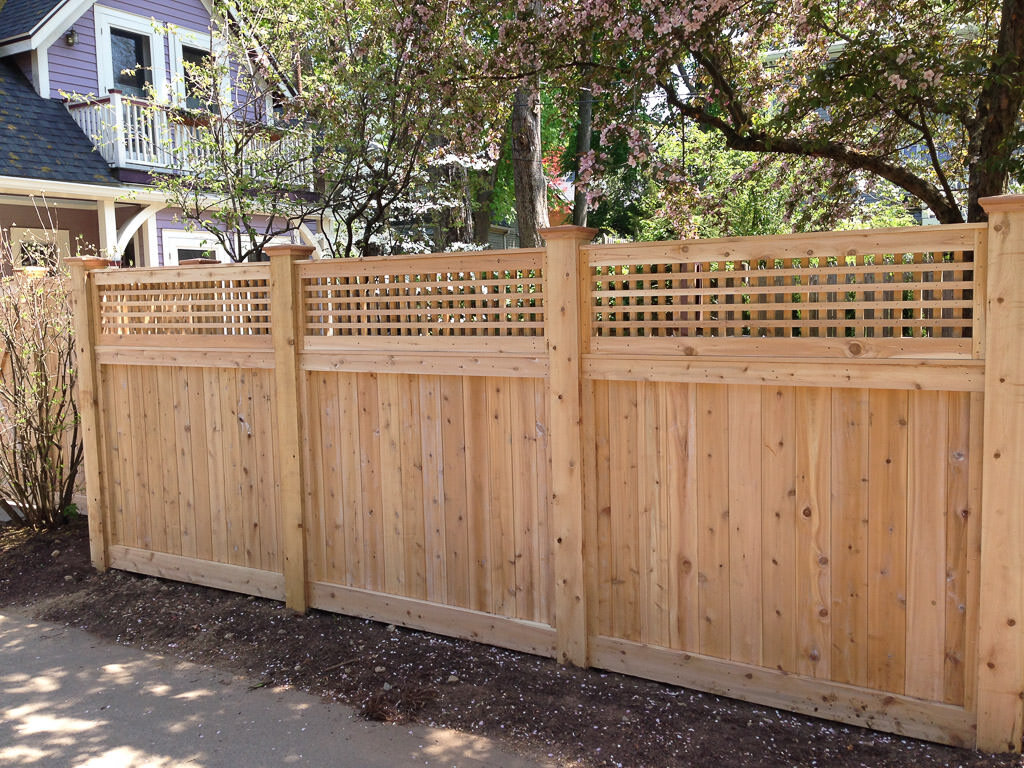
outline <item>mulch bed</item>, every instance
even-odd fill
[[[495,738],[527,757],[566,766],[834,766],[981,767],[1022,765],[1018,757],[984,755],[845,726],[615,674],[561,667],[551,660],[318,611],[299,617],[273,601],[119,572],[95,573],[89,563],[86,526],[82,520],[57,531],[33,535],[0,524],[0,607],[78,627],[111,641],[246,675],[254,686],[289,686],[357,707],[369,718],[398,722],[415,721]]]

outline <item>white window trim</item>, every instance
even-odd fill
[[[37,228],[10,227],[10,245],[12,265],[16,268],[22,267],[21,254],[21,244],[27,242],[56,243],[58,252],[58,260],[61,265],[64,259],[70,257],[70,237],[69,230],[54,230]]]
[[[110,31],[112,27],[147,36],[150,45],[151,77],[158,101],[166,101],[168,96],[166,62],[166,36],[158,28],[158,24],[154,19],[98,5],[94,9],[94,17],[96,40],[97,73],[100,96],[104,96],[115,87],[113,70]]]
[[[231,258],[227,252],[211,233],[203,231],[192,231],[164,228],[162,232],[162,262],[164,266],[175,266],[179,264],[178,253],[179,249],[202,249],[212,252],[220,262],[231,263]]]

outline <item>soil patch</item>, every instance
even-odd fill
[[[495,738],[526,756],[568,766],[625,766],[712,765],[722,768],[765,766],[971,767],[1020,766],[1019,757],[984,755],[835,724],[692,691],[605,672],[562,667],[550,660],[320,611],[299,617],[273,601],[119,572],[97,574],[89,565],[87,528],[81,520],[58,531],[34,535],[0,524],[0,608],[14,609],[40,619],[71,624],[108,640],[249,676],[255,686],[290,686],[359,708],[369,717],[397,722],[411,720]]]

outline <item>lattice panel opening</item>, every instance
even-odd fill
[[[544,295],[539,259],[529,257],[529,265],[518,267],[466,265],[446,267],[443,262],[428,270],[422,258],[415,263],[415,271],[395,269],[387,260],[374,264],[367,259],[360,265],[328,264],[317,274],[312,266],[301,276],[306,336],[367,337],[373,336],[544,337]]]
[[[781,337],[968,338],[972,332],[974,276],[971,251],[930,252],[795,258],[776,258],[635,264],[627,266],[596,266],[591,269],[594,336],[603,337]]]
[[[121,281],[108,283],[97,281],[100,333],[104,335],[189,336],[267,336],[271,333],[269,281],[267,277],[247,278],[152,281],[133,282],[131,273],[116,273]],[[236,272],[246,268],[235,267]]]

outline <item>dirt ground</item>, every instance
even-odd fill
[[[289,686],[360,708],[367,717],[398,722],[413,720],[495,738],[525,756],[568,766],[714,766],[722,768],[758,766],[975,767],[1024,766],[1015,756],[991,756],[914,741],[610,673],[564,668],[550,660],[318,611],[300,617],[272,601],[114,571],[99,575],[89,565],[86,526],[81,521],[56,532],[34,535],[0,525],[0,607],[75,626],[108,640],[249,676],[255,686]]]

